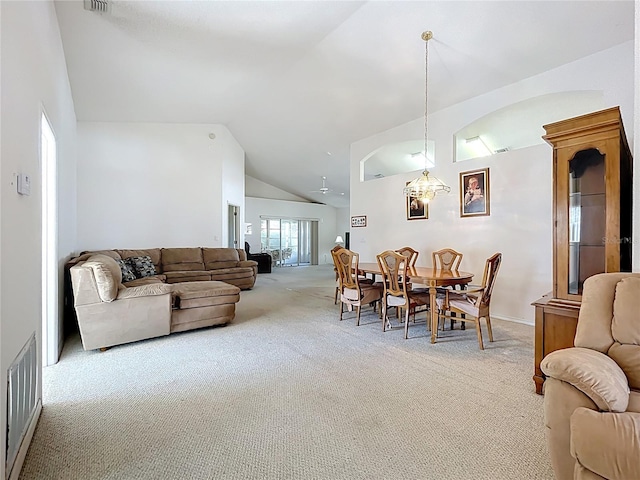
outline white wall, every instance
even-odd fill
[[[225,126],[217,125],[156,124],[78,122],[78,244],[79,249],[211,246],[226,246],[227,234],[227,204],[232,203],[244,209],[244,153]],[[215,133],[216,139],[210,140],[209,133]]]
[[[1,62],[1,124],[0,211],[1,231],[0,270],[0,352],[3,376],[0,382],[0,432],[6,432],[6,372],[12,361],[34,331],[41,347],[41,229],[40,119],[42,108],[46,111],[56,136],[58,161],[58,258],[61,265],[74,251],[76,233],[75,156],[76,122],[56,15],[51,1],[37,2],[0,2]],[[16,171],[32,175],[31,196],[17,195],[13,175]],[[5,435],[3,433],[1,443],[0,477],[4,478]],[[60,270],[59,296],[62,296],[62,270]],[[41,391],[41,379],[37,390]]]
[[[229,246],[229,235],[228,218],[229,210],[228,205],[234,205],[240,207],[240,213],[238,221],[240,222],[240,236],[237,244],[234,248],[244,248],[244,225],[243,220],[245,208],[245,178],[244,167],[245,157],[244,150],[226,128],[222,128],[218,137],[214,140],[217,142],[214,148],[216,155],[222,157],[222,173],[221,177],[222,185],[222,221],[223,229],[221,238],[222,242],[218,245],[225,247]]]
[[[438,196],[431,205],[428,220],[407,221],[402,190],[405,182],[416,177],[418,172],[359,183],[360,160],[372,151],[388,143],[420,138],[423,134],[423,118],[352,144],[351,152],[351,215],[367,215],[367,228],[351,228],[351,248],[360,253],[361,261],[373,261],[376,254],[386,249],[409,245],[421,251],[417,264],[430,265],[432,251],[448,246],[464,253],[462,269],[476,273],[475,281],[481,282],[485,259],[497,251],[503,252],[503,260],[492,302],[492,313],[497,317],[533,323],[534,311],[530,303],[552,289],[552,169],[552,149],[547,144],[453,164],[453,134],[472,121],[506,105],[546,93],[584,89],[603,91],[604,107],[620,105],[626,131],[633,132],[633,41],[621,45],[537,76],[469,100],[430,115],[430,136],[436,143],[436,166],[430,171],[453,188],[449,196]],[[487,217],[459,218],[459,172],[490,167],[491,215]]]
[[[350,231],[350,210],[347,206],[346,208],[336,208],[336,233],[341,235],[346,242],[345,233]]]
[[[247,197],[265,198],[292,201],[308,202],[308,200],[278,188],[253,177],[246,175],[245,178],[245,193]]]
[[[246,222],[252,224],[252,235],[245,235],[245,240],[249,243],[252,254],[261,252],[260,231],[261,216],[300,219],[318,220],[318,233],[319,251],[318,260],[319,264],[332,263],[330,251],[335,245],[334,241],[338,232],[336,228],[336,208],[322,204],[286,201],[282,200],[246,197]]]

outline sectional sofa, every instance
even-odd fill
[[[257,274],[257,262],[246,260],[245,251],[228,248],[159,248],[140,250],[106,250],[84,253],[68,262],[68,275],[73,304],[83,345],[86,350],[106,347],[191,329],[228,323],[234,318],[240,290],[253,288]]]

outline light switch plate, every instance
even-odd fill
[[[26,195],[30,195],[31,191],[31,176],[20,172],[17,176],[17,190],[19,194]]]

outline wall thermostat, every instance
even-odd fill
[[[20,172],[17,176],[17,190],[19,194],[26,195],[30,195],[31,189],[31,176]]]

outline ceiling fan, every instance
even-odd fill
[[[322,187],[318,190],[312,190],[311,193],[320,193],[324,195],[332,191],[326,186],[326,176],[322,176]]]

